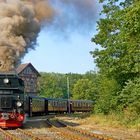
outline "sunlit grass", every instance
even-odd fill
[[[92,124],[99,125],[97,124],[104,126],[111,126],[117,128],[123,127],[125,128],[129,128],[138,129],[136,130],[140,131],[140,118],[138,117],[136,118],[135,116],[135,119],[132,119],[132,117],[122,115],[118,114],[105,115],[99,114],[97,115],[94,114],[90,115],[90,117],[84,119],[83,122],[84,123],[86,122],[88,124]]]

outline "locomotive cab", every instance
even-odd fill
[[[0,127],[18,127],[22,126],[22,124],[24,120],[24,84],[22,80],[14,73],[0,73]]]

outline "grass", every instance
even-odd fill
[[[140,132],[140,117],[136,116],[126,116],[118,114],[103,115],[101,114],[98,115],[92,114],[90,118],[89,123],[94,122],[94,124],[106,125],[115,127],[118,128],[116,127],[130,128],[135,129]]]

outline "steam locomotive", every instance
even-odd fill
[[[88,112],[92,110],[93,106],[93,102],[88,100],[69,100],[63,99],[47,98],[35,96],[30,96],[25,94],[24,91],[24,82],[20,79],[16,73],[0,73],[0,127],[21,127],[26,118],[25,116],[30,116],[28,117],[46,115],[52,113],[61,113],[59,114],[65,113],[84,112]]]
[[[22,121],[23,123],[25,113],[24,112],[24,84],[22,80],[14,73],[0,73],[0,127],[17,127],[22,126]]]

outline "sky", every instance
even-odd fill
[[[82,26],[78,23],[77,25],[73,26],[66,27],[66,30],[56,31],[56,27],[52,28],[51,26],[47,27],[43,27],[40,32],[37,39],[37,44],[34,50],[29,49],[29,51],[22,60],[22,63],[32,63],[35,68],[40,72],[45,72],[66,73],[78,73],[83,74],[91,70],[96,70],[96,67],[94,63],[94,60],[90,54],[90,51],[93,51],[95,48],[95,44],[91,43],[91,38],[97,33],[96,28],[96,22],[99,17],[98,16],[99,12],[99,8],[98,5],[94,5],[96,6],[94,12],[96,12],[96,17],[94,14],[93,17],[93,22],[89,24],[90,26],[91,27],[84,26],[86,25]],[[80,22],[84,22],[84,18],[86,20],[83,16],[80,20]],[[74,19],[76,15],[72,15],[72,19]],[[70,10],[69,13],[72,11],[69,9],[67,10]],[[69,20],[70,24],[71,20]]]

